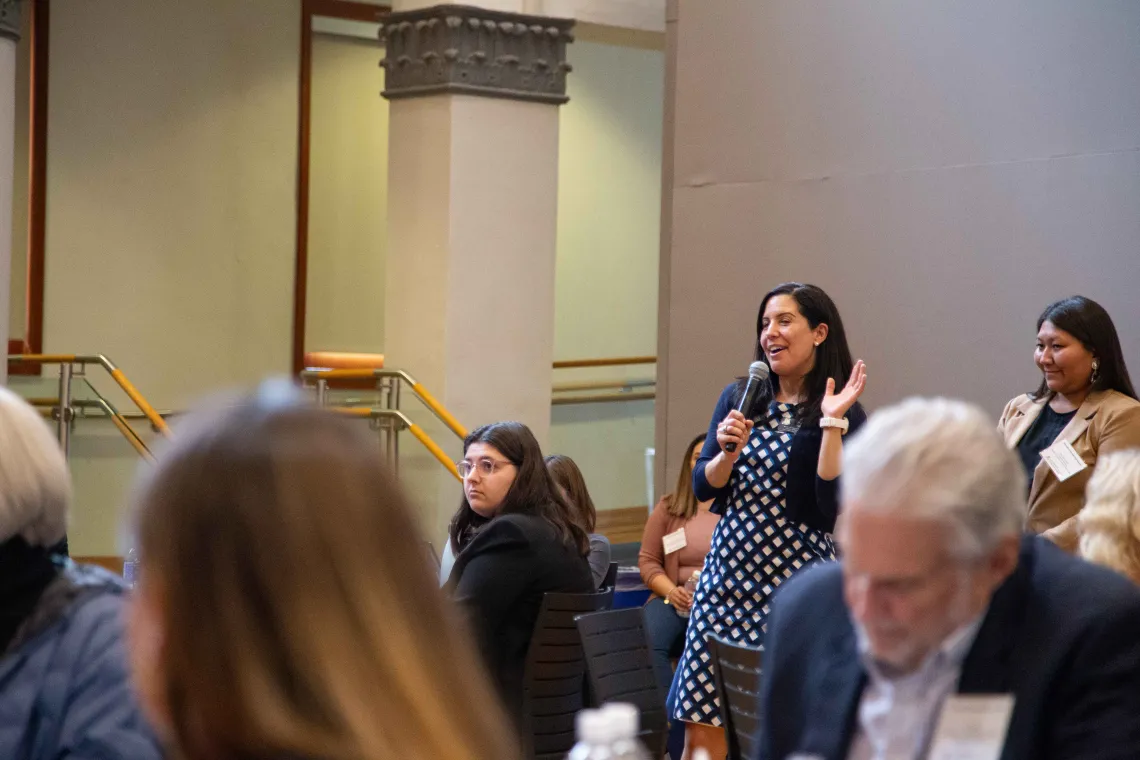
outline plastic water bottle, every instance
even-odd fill
[[[700,577],[700,571],[694,571],[684,585],[684,589],[690,594],[691,599],[695,593]],[[677,614],[682,617],[686,618],[690,617],[691,611],[691,605],[690,609],[683,612],[676,610]]]
[[[612,752],[613,732],[609,716],[602,710],[587,709],[581,711],[576,717],[576,732],[577,742],[568,754],[568,760],[611,760],[615,757]]]
[[[638,738],[639,728],[639,711],[635,705],[624,703],[611,703],[603,707],[603,711],[608,719],[613,737],[612,756],[615,760],[652,760],[651,754]]]
[[[137,550],[131,547],[124,558],[122,575],[128,587],[134,589],[137,583],[139,567],[140,564]]]

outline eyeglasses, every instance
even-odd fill
[[[512,464],[510,461],[504,461],[494,460],[490,458],[482,458],[474,462],[464,460],[457,462],[456,465],[460,477],[466,479],[477,469],[482,477],[490,476],[500,468]]]

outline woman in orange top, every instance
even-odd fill
[[[713,501],[698,502],[692,488],[692,469],[700,454],[706,435],[701,433],[687,447],[675,491],[663,497],[655,507],[645,527],[639,555],[639,569],[643,581],[654,594],[644,609],[645,622],[649,633],[657,677],[664,693],[668,691],[673,677],[671,660],[680,657],[684,644],[692,593],[684,587],[687,580],[702,569],[719,516],[709,511]]]

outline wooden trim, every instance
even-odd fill
[[[303,368],[305,323],[307,290],[307,249],[309,202],[311,71],[311,53],[312,47],[310,2],[306,0],[302,5],[300,30],[298,141],[295,261],[295,273],[292,336],[292,370],[294,375],[298,374]]]
[[[31,4],[31,101],[30,106],[29,183],[26,324],[25,341],[26,353],[42,353],[45,265],[47,149],[48,126],[49,38],[50,0],[40,0]]]
[[[70,558],[75,562],[82,564],[89,564],[98,566],[117,574],[121,575],[123,567],[123,558],[118,556],[103,555],[99,556],[74,556]]]
[[[632,356],[628,357],[597,358],[587,359],[553,361],[553,369],[579,368],[613,366],[618,366],[648,364],[654,364],[658,361],[656,356]]]
[[[31,100],[28,104],[27,172],[27,277],[25,281],[24,312],[24,338],[8,338],[8,354],[21,353],[40,353],[43,349],[43,248],[44,232],[47,228],[48,126],[48,12],[51,0],[40,0],[30,3],[31,23],[28,27],[28,41],[31,47]],[[19,363],[8,361],[8,375],[41,375],[42,367],[33,363]]]
[[[324,16],[364,22],[377,21],[390,11],[390,7],[347,0],[303,0],[301,7],[298,100],[298,137],[295,270],[292,334],[292,368],[294,376],[304,369],[304,345],[307,299],[310,157],[312,39],[312,20],[314,16]]]
[[[595,532],[605,535],[613,544],[624,543],[640,542],[644,532],[644,528],[649,516],[649,510],[644,506],[630,507],[598,510]]]
[[[29,36],[31,64],[30,69],[28,221],[28,234],[26,260],[25,331],[23,339],[8,339],[8,354],[38,354],[42,352],[44,292],[46,211],[46,181],[48,105],[49,17],[50,0],[38,0],[29,4],[31,16]],[[8,362],[8,375],[39,376],[42,372],[42,366],[37,364]]]
[[[382,16],[391,11],[390,6],[349,0],[304,0],[305,12],[310,20],[312,16],[323,16],[365,22],[378,22]]]

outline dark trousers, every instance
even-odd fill
[[[655,671],[662,695],[668,694],[673,678],[672,660],[679,658],[683,650],[688,619],[677,615],[674,606],[666,605],[660,597],[654,597],[644,607],[644,619],[650,641]]]

